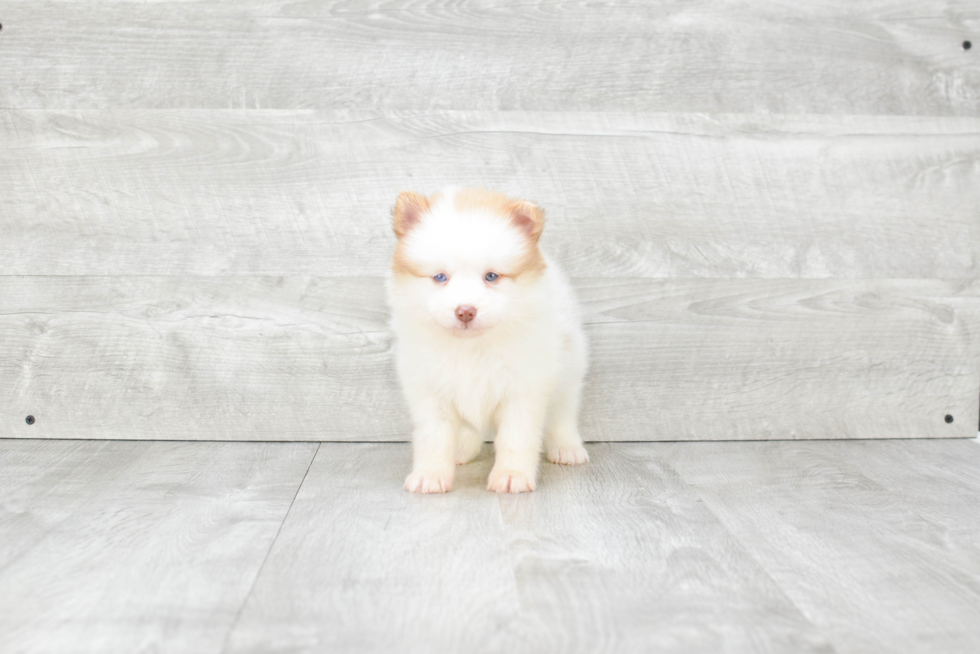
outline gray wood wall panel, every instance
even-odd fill
[[[540,202],[550,215],[544,241],[585,295],[594,350],[582,418],[590,440],[968,436],[976,425],[980,384],[977,280],[980,276],[980,49],[961,45],[980,30],[980,6],[965,0],[876,0],[866,3],[673,3],[317,2],[41,2],[14,0],[0,10],[0,63],[11,76],[0,92],[0,436],[387,440],[405,438],[409,428],[393,373],[380,284],[393,244],[387,212],[400,190],[434,191],[448,184],[485,186]]]
[[[980,118],[879,117],[449,112],[389,115],[358,112],[172,111],[73,112],[0,111],[0,275],[247,274],[384,275],[393,245],[388,213],[399,190],[434,191],[450,183],[487,186],[541,202],[550,218],[544,241],[572,277],[977,278],[980,262]]]
[[[882,438],[975,436],[980,412],[980,352],[976,340],[976,327],[980,322],[980,282],[911,280],[689,280],[608,282],[582,279],[579,285],[592,329],[594,365],[581,418],[587,434],[596,440],[645,440],[622,436],[639,428],[657,440],[725,440],[787,438]],[[642,415],[642,427],[634,423]]]
[[[5,315],[0,340],[6,344],[2,377],[13,381],[2,404],[8,425],[27,426],[19,408],[31,406],[39,427],[21,435],[30,437],[175,438],[240,440],[405,439],[409,434],[407,415],[395,380],[382,280],[236,277],[226,278],[136,277],[106,278],[86,277],[0,278],[10,315]],[[34,303],[43,297],[48,309]],[[18,308],[9,304],[19,297]]]
[[[249,592],[314,455],[316,443],[182,443],[34,441],[0,441],[0,651],[11,653],[179,652],[188,654],[217,652]]]
[[[411,431],[394,373],[382,281],[376,278],[261,277],[30,277],[0,277],[0,340],[5,346],[0,365],[0,437],[162,438],[272,440],[405,440]],[[980,357],[975,339],[980,317],[980,282],[967,280],[614,280],[576,279],[592,344],[592,368],[587,381],[581,424],[586,440],[969,437],[977,434]]]
[[[827,652],[828,643],[772,580],[663,460],[654,455],[638,456],[618,445],[592,448],[590,465],[572,468],[545,464],[536,493],[502,497],[484,490],[490,465],[489,448],[472,464],[459,468],[456,488],[449,495],[420,497],[396,491],[411,463],[408,445],[323,443],[228,642],[230,653],[355,651],[364,652],[589,652],[686,651]]]
[[[980,595],[975,577],[980,573],[980,518],[975,504],[980,485],[976,472],[979,462],[976,442],[819,443],[735,443],[662,444],[655,448],[784,591],[840,654],[895,651],[918,653],[976,651],[980,644],[976,616],[980,614]],[[646,458],[649,454],[644,448],[623,444],[623,456]]]
[[[17,83],[0,86],[0,106],[20,108],[321,108],[549,110],[622,110],[712,112],[974,115],[980,110],[980,66],[974,52],[964,51],[961,42],[980,31],[980,8],[971,0],[883,0],[859,3],[824,0],[797,6],[779,1],[722,3],[702,1],[680,4],[664,1],[627,3],[371,2],[118,2],[86,3],[23,0],[5,2],[0,47],[6,71],[17,71]]]

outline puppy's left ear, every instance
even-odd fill
[[[544,210],[531,201],[515,201],[510,207],[511,217],[512,224],[526,234],[535,242],[538,240],[543,230],[545,221]]]
[[[397,237],[401,238],[420,222],[422,215],[430,210],[430,203],[428,198],[415,192],[407,191],[399,194],[397,201],[392,210],[393,222],[393,229]]]

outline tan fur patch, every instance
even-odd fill
[[[454,198],[454,207],[457,211],[476,210],[485,210],[505,216],[509,215],[509,207],[515,201],[502,193],[481,188],[466,188],[457,191]]]
[[[393,228],[398,240],[391,262],[391,269],[397,275],[425,276],[406,255],[402,239],[413,227],[419,223],[426,212],[442,198],[441,191],[426,197],[410,190],[399,194],[396,204],[392,209],[393,223]]]
[[[438,198],[438,194],[428,197],[412,191],[406,191],[400,193],[392,210],[393,224],[393,229],[397,237],[401,238],[420,222],[422,216],[431,209],[432,203]]]
[[[486,211],[500,216],[502,220],[507,220],[526,236],[527,244],[525,253],[514,269],[507,272],[510,277],[515,278],[531,275],[540,275],[547,267],[537,242],[544,225],[544,215],[540,207],[531,202],[512,199],[501,193],[481,188],[459,189],[454,198],[455,211],[477,210]],[[395,274],[422,277],[426,276],[406,254],[403,238],[442,197],[440,192],[427,197],[414,192],[401,192],[392,211],[394,222],[393,226],[398,240],[391,262],[391,269]]]
[[[545,269],[546,265],[537,243],[544,226],[545,219],[543,210],[532,202],[513,199],[501,193],[481,188],[468,188],[459,190],[454,197],[454,208],[458,211],[475,210],[491,212],[508,221],[525,235],[528,241],[526,253],[518,265],[518,269],[511,273],[511,277],[519,277],[527,273],[541,274]]]
[[[411,260],[405,255],[404,248],[400,240],[391,259],[391,270],[395,275],[423,277],[424,276],[421,271],[416,268]]]
[[[459,190],[456,194],[454,200],[454,207],[457,211],[474,210],[483,210],[497,214],[521,230],[536,243],[544,227],[545,219],[543,210],[532,202],[524,200],[516,200],[498,192],[480,188],[469,188]]]
[[[536,242],[528,243],[528,247],[524,255],[518,264],[518,269],[514,271],[513,275],[515,278],[528,275],[532,275],[536,276],[541,274],[546,270],[547,266],[542,254]]]

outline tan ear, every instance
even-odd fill
[[[415,192],[408,191],[400,193],[392,210],[393,222],[393,229],[398,238],[401,238],[420,222],[422,215],[430,209],[430,202],[428,198]]]
[[[515,201],[509,208],[513,225],[520,229],[536,242],[543,231],[545,221],[544,212],[538,205],[528,201]]]

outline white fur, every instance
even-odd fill
[[[412,492],[446,492],[452,489],[455,467],[476,458],[485,439],[495,434],[496,459],[488,480],[489,491],[518,492],[534,490],[542,445],[551,461],[563,464],[585,463],[588,459],[577,428],[579,397],[587,359],[587,345],[576,300],[567,279],[550,259],[543,275],[502,276],[495,284],[483,279],[489,270],[502,275],[517,266],[528,246],[528,238],[501,216],[479,211],[456,212],[452,189],[403,238],[404,253],[422,275],[390,275],[388,287],[393,329],[397,340],[396,361],[400,380],[415,426],[413,437],[414,465],[404,487]],[[477,308],[476,318],[468,325],[458,321],[455,312],[461,304]],[[431,278],[440,272],[449,276],[442,285]]]

